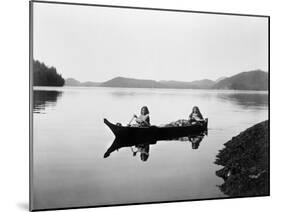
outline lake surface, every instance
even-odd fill
[[[267,92],[200,90],[104,88],[57,87],[34,87],[33,121],[34,127],[33,135],[34,139],[33,146],[34,169],[33,173],[34,205],[35,209],[102,205],[107,204],[120,204],[163,201],[214,198],[227,197],[216,187],[224,182],[214,174],[220,167],[214,164],[218,151],[223,148],[223,144],[247,128],[257,123],[268,119],[268,96]],[[119,122],[125,125],[131,120],[133,114],[139,114],[140,107],[147,105],[150,111],[150,120],[152,125],[160,125],[188,117],[194,104],[199,106],[203,116],[209,118],[208,129],[208,135],[204,137],[197,149],[193,149],[190,142],[180,141],[158,141],[156,145],[151,145],[148,160],[143,162],[138,155],[134,157],[130,148],[124,148],[114,152],[107,158],[102,157],[114,139],[114,135],[103,122],[104,117],[114,123]]]

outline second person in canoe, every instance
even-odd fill
[[[189,116],[188,122],[189,121],[191,123],[204,121],[203,117],[198,107],[199,106],[194,106],[190,115]]]
[[[193,106],[191,114],[188,117],[188,119],[180,119],[178,120],[165,125],[163,126],[168,127],[176,127],[187,126],[192,124],[196,124],[196,123],[204,121],[204,119],[198,107],[197,106]]]

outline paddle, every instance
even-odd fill
[[[134,115],[128,124],[129,127],[132,121],[133,121],[136,116]]]

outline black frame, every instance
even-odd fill
[[[240,197],[232,197],[210,198],[198,199],[176,200],[150,202],[136,203],[107,204],[107,205],[84,206],[70,207],[51,208],[45,209],[32,209],[32,203],[33,197],[32,188],[33,154],[33,91],[33,69],[32,65],[33,57],[33,3],[54,4],[67,5],[90,6],[94,7],[117,8],[129,9],[142,10],[148,10],[170,12],[193,13],[206,14],[239,16],[254,17],[266,18],[268,22],[268,87],[268,119],[269,123],[268,130],[268,142],[269,140],[268,156],[269,180],[270,178],[270,16],[268,15],[245,14],[235,13],[218,12],[200,11],[186,10],[172,9],[156,8],[138,7],[132,6],[110,5],[96,4],[84,3],[62,2],[52,1],[30,0],[29,3],[29,211],[45,211],[56,210],[77,209],[94,208],[103,207],[126,206],[133,205],[154,204],[169,203],[186,202],[195,201],[214,200],[235,199],[246,198],[265,197],[270,196],[270,179],[268,187],[269,189],[269,194],[267,195],[246,196]]]

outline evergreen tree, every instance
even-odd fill
[[[59,74],[58,75],[57,71],[55,67],[49,67],[42,63],[37,60],[33,60],[33,78],[34,86],[63,86],[65,82],[64,78]]]

